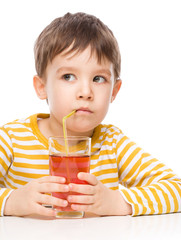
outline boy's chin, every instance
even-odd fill
[[[93,133],[94,129],[95,128],[91,129],[93,128],[85,128],[81,127],[81,123],[80,122],[80,126],[76,128],[72,129],[71,133],[72,137],[73,135],[76,136],[86,136],[91,137]]]

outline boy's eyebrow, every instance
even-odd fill
[[[72,67],[66,67],[68,66],[65,67],[61,66],[63,67],[59,67],[56,71],[57,74],[62,71],[73,71],[76,69]]]
[[[111,71],[107,69],[101,69],[97,71],[99,74],[105,74],[109,76],[110,78],[111,76]]]
[[[97,69],[93,72],[96,74],[105,74],[109,76],[110,78],[111,76],[111,71],[109,69],[103,68],[99,68],[101,69]],[[56,74],[57,74],[62,71],[66,71],[71,72],[72,71],[76,71],[77,69],[73,67],[66,67],[68,66],[65,67],[61,66],[63,67],[59,67],[56,72]]]

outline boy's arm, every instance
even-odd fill
[[[8,135],[4,129],[2,127],[0,130],[0,187],[1,185],[1,180],[6,174],[11,163],[12,155],[12,146],[11,141]],[[0,216],[3,216],[3,214],[5,203],[7,199],[13,190],[8,188],[0,188]]]
[[[122,136],[118,141],[117,146],[119,146],[117,150],[118,162],[119,175],[120,183],[124,186],[120,191],[122,195],[127,202],[132,205],[132,216],[147,214],[160,214],[165,213],[176,212],[181,211],[181,179],[176,176],[171,169],[168,168],[150,155],[143,152],[143,150],[138,147],[126,137]]]
[[[4,181],[2,181],[5,175],[7,174],[13,158],[13,153],[11,139],[5,129],[1,128],[0,131],[0,186],[3,188],[0,188],[0,216],[9,215],[23,216],[27,215],[36,214],[48,216],[55,216],[56,211],[47,208],[42,205],[54,205],[62,207],[67,206],[67,201],[50,196],[43,193],[60,192],[67,192],[64,183],[65,183],[65,179],[61,177],[49,176],[45,176],[31,181],[20,188],[14,190],[9,188],[4,187]],[[10,182],[6,183],[11,186]]]

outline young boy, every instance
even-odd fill
[[[109,28],[96,17],[82,13],[73,14],[67,13],[66,15],[53,21],[50,25],[45,28],[38,38],[35,45],[35,61],[37,73],[33,80],[36,93],[40,99],[46,99],[50,110],[50,114],[36,114],[25,119],[17,120],[0,127],[0,216],[7,215],[23,216],[33,214],[38,214],[48,216],[55,216],[56,214],[53,209],[47,208],[43,205],[55,205],[63,207],[70,203],[73,210],[89,212],[99,215],[129,215],[157,214],[181,211],[181,180],[172,171],[131,142],[118,128],[112,125],[102,125],[101,123],[107,113],[109,105],[113,102],[121,86],[120,73],[120,65],[121,59],[117,42]],[[63,135],[62,124],[62,118],[73,110],[77,111],[67,122],[67,131],[69,136],[90,136],[92,140],[92,152],[90,173],[79,173],[77,178],[88,181],[87,185],[70,184],[66,186],[64,177],[54,177],[49,175],[48,140],[49,136]],[[53,192],[68,192],[71,191],[83,194],[69,196],[67,200],[58,199],[47,194]]]

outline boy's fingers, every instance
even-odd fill
[[[39,186],[38,191],[42,193],[46,193],[59,192],[68,192],[69,190],[69,186],[64,184],[56,183],[52,182],[54,183],[45,183],[39,184]]]
[[[37,197],[37,202],[41,203],[42,204],[49,205],[53,205],[62,207],[66,207],[68,204],[68,202],[66,200],[57,198],[49,195],[43,194],[39,194]]]
[[[67,180],[63,177],[55,176],[45,176],[38,179],[39,184],[40,183],[44,183],[51,182],[54,183],[52,182],[57,183],[65,183],[66,181]]]
[[[83,205],[75,204],[71,204],[71,208],[76,211],[92,212],[94,212],[91,210],[93,210],[92,206],[94,205]]]
[[[83,194],[94,195],[96,192],[95,187],[91,185],[77,184],[70,183],[69,186],[69,188],[71,192],[75,192]]]
[[[93,196],[83,195],[71,195],[69,196],[68,196],[67,200],[70,202],[74,203],[83,204],[93,204],[95,202],[95,198]]]
[[[36,213],[43,216],[55,216],[55,211],[52,209],[50,209],[40,205],[37,205],[36,209]]]
[[[94,185],[94,186],[98,184],[98,181],[96,177],[92,174],[88,173],[80,172],[79,174],[78,172],[78,177],[80,180],[84,180],[88,182],[89,184]]]
[[[56,213],[53,209],[47,208],[38,204],[37,204],[34,210],[36,214],[38,214],[44,216],[56,216]]]

